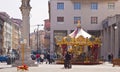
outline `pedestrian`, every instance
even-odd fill
[[[108,54],[108,60],[110,63],[111,56],[112,55]]]
[[[112,62],[113,56],[112,52],[111,54],[110,52],[108,55],[108,61],[111,62]]]
[[[46,56],[47,60],[46,59],[46,64],[49,63],[50,64],[51,63],[50,59],[50,55],[49,52]]]
[[[70,53],[70,52],[67,51],[65,54],[64,59],[64,67],[67,68],[72,68],[71,61],[71,57],[72,57]]]
[[[40,54],[37,53],[36,55],[37,63],[41,62],[40,61]]]
[[[40,57],[42,65],[44,61],[44,54],[41,54]]]

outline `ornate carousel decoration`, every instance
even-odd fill
[[[101,45],[101,41],[99,37],[95,37],[89,34],[82,29],[80,25],[80,21],[78,21],[78,24],[76,29],[70,34],[64,37],[60,37],[56,38],[56,40],[57,46],[58,44],[61,49],[61,51],[60,51],[62,56],[64,56],[65,51],[67,51],[71,52],[73,56],[72,61],[72,63],[95,63],[99,61],[99,56],[98,58],[99,54],[99,50],[101,49],[99,49]],[[64,59],[59,59],[62,60]]]

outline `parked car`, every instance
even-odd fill
[[[7,62],[8,56],[2,55],[0,57],[0,62]]]

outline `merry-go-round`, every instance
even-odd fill
[[[57,55],[58,53],[59,57],[56,61],[57,64],[63,64],[64,62],[64,57],[63,59],[65,52],[65,51],[69,51],[72,55],[72,61],[71,59],[72,64],[83,64],[88,65],[97,64],[101,64],[100,57],[99,57],[101,42],[100,38],[98,37],[93,36],[89,34],[81,28],[80,23],[79,21],[77,27],[77,28],[71,33],[68,35],[64,37],[56,37],[56,42],[59,48],[60,48],[58,52],[57,50]]]

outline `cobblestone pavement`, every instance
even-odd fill
[[[72,69],[64,69],[63,65],[49,64],[51,65],[47,64],[39,64],[39,66],[37,67],[29,67],[29,70],[25,72],[120,72],[120,67],[118,66],[112,67],[112,64],[106,63],[99,65],[72,65]],[[15,67],[6,67],[8,68],[4,68],[0,69],[0,72],[20,72],[22,71],[17,71],[17,68]]]

